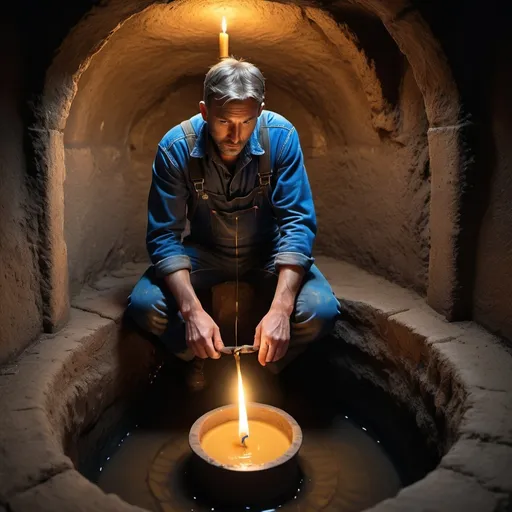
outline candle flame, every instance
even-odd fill
[[[242,444],[245,442],[245,438],[249,436],[249,430],[247,414],[243,384],[240,365],[240,355],[237,353],[235,353],[236,365],[237,365],[238,385],[238,394],[239,416],[239,437]]]
[[[222,19],[222,29],[223,33],[226,33],[227,29],[227,24],[225,16],[223,16]]]

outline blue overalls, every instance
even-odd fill
[[[184,323],[174,299],[163,282],[163,274],[188,267],[192,284],[196,292],[209,289],[218,284],[238,278],[268,290],[275,290],[280,264],[299,264],[305,267],[306,272],[291,319],[291,346],[305,344],[327,334],[332,328],[340,307],[328,282],[313,263],[310,252],[316,224],[309,186],[303,167],[301,150],[292,146],[295,135],[293,126],[281,116],[265,110],[260,117],[250,141],[241,155],[233,176],[228,177],[227,171],[219,160],[213,165],[214,152],[210,144],[207,155],[198,154],[198,137],[207,137],[207,126],[199,123],[198,115],[172,129],[161,141],[153,169],[153,180],[149,198],[148,247],[153,263],[137,283],[130,297],[127,312],[142,329],[152,332],[148,318],[155,314],[168,319],[168,324],[160,339],[172,352],[179,354],[186,350]],[[288,160],[300,170],[290,169],[290,177],[272,170],[279,169],[280,161],[285,171]],[[185,219],[185,204],[191,233],[181,241]],[[239,187],[233,189],[232,184],[238,178]],[[181,199],[183,207],[174,208]],[[301,237],[301,229],[309,234]],[[220,176],[224,169],[226,180]],[[299,192],[306,198],[298,197]]]

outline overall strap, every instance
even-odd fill
[[[204,189],[204,180],[201,162],[200,158],[189,157],[188,162],[188,172],[193,184],[198,197],[200,197],[205,200],[209,198]],[[185,134],[189,152],[191,153],[196,144],[197,136],[189,119],[180,123],[181,126]]]
[[[259,130],[259,137],[261,145],[265,153],[259,157],[259,170],[258,174],[260,193],[264,193],[270,184],[272,173],[271,162],[270,147],[269,132],[262,117]]]

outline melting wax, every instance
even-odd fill
[[[238,432],[238,420],[232,420],[215,427],[204,434],[201,443],[203,450],[213,459],[221,463],[242,467],[270,462],[283,455],[291,444],[287,436],[275,426],[259,420],[249,420],[249,429],[250,435],[245,441],[245,447],[241,444]]]

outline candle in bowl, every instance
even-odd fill
[[[267,463],[275,460],[282,456],[291,446],[291,441],[284,432],[272,424],[259,420],[249,420],[249,429],[250,435],[241,443],[238,436],[238,429],[239,425],[237,420],[232,420],[221,424],[206,432],[202,438],[201,445],[206,454],[215,460],[223,464],[238,466],[249,466]]]
[[[237,368],[238,386],[238,406],[234,405],[217,408],[205,414],[194,423],[189,434],[189,443],[194,455],[190,478],[194,483],[193,487],[201,490],[215,503],[225,505],[229,504],[238,506],[242,504],[270,503],[296,490],[300,472],[296,456],[302,442],[302,432],[296,421],[282,410],[266,405],[254,403],[246,404],[240,364],[240,354],[236,350],[234,354]]]
[[[302,431],[296,421],[284,411],[268,405],[255,403],[247,403],[249,437],[245,441],[245,448],[241,441],[238,433],[239,415],[238,405],[234,404],[221,407],[208,412],[196,421],[189,432],[189,442],[192,452],[190,471],[187,475],[193,488],[211,501],[213,507],[248,506],[260,504],[265,508],[270,508],[267,504],[282,502],[296,494],[301,475],[298,458],[298,454],[302,441]]]

